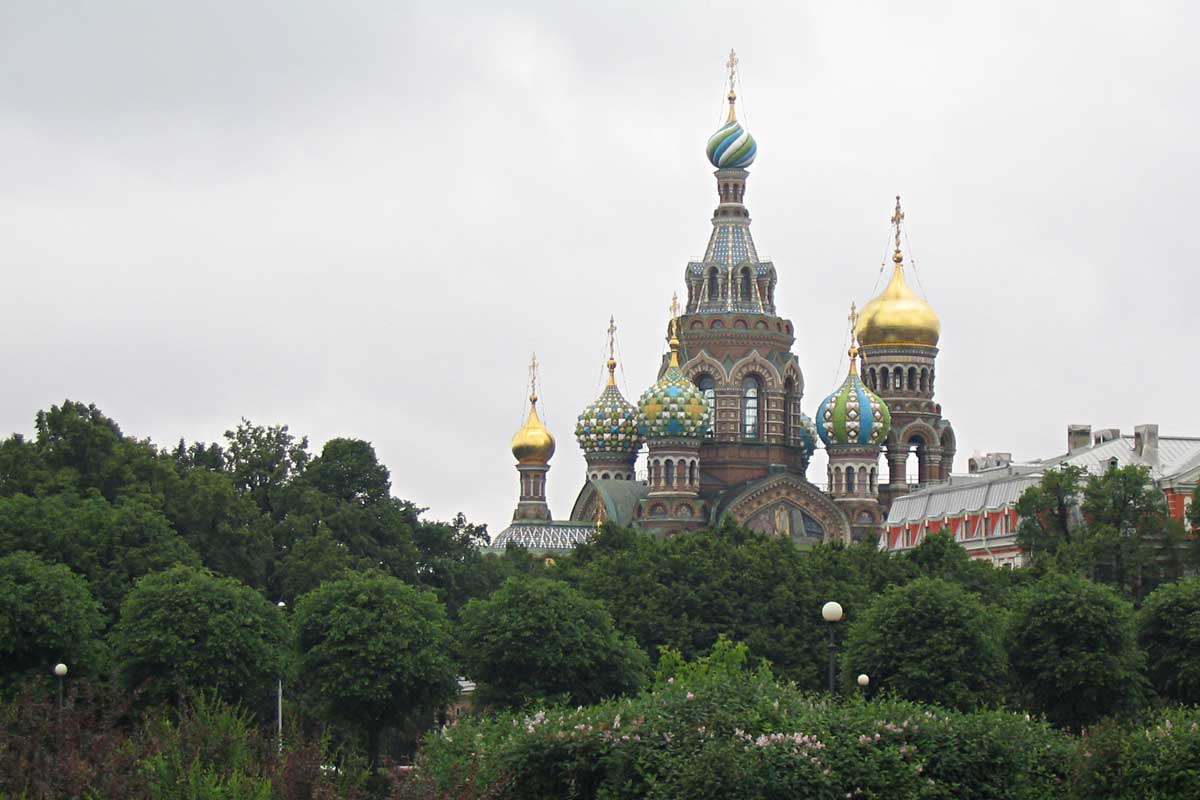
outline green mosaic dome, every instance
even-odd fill
[[[644,392],[639,401],[637,421],[640,433],[647,439],[659,439],[680,438],[697,439],[702,438],[711,426],[711,412],[701,391],[684,376],[678,365],[677,342],[672,342],[673,348],[671,364],[660,380]]]
[[[866,387],[859,377],[856,367],[857,350],[852,348],[850,372],[841,387],[822,401],[818,409],[816,423],[819,436],[826,445],[882,445],[889,431],[891,419],[886,403]]]
[[[638,429],[637,410],[622,396],[615,383],[610,370],[609,383],[599,397],[587,406],[578,417],[575,434],[580,447],[585,453],[606,453],[636,455],[644,441]]]

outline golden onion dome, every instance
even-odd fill
[[[893,255],[895,266],[891,279],[883,292],[869,302],[860,314],[855,328],[859,342],[863,346],[890,344],[911,344],[929,346],[937,346],[940,334],[940,320],[930,304],[915,294],[908,286],[904,275],[902,254],[898,248]]]
[[[531,394],[529,415],[523,426],[516,432],[511,441],[511,449],[519,464],[547,464],[555,452],[555,441],[548,429],[539,418],[536,410],[537,394]]]

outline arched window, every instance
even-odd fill
[[[688,466],[686,460],[680,459],[677,463],[677,471],[678,481],[686,486],[688,477]]]
[[[893,386],[895,390],[903,390],[904,386],[904,372],[902,367],[896,366],[893,371]]]
[[[693,487],[697,487],[697,463],[693,461],[689,463],[688,472],[688,478],[689,486]]]
[[[883,391],[889,389],[889,370],[886,366],[881,369],[880,380],[880,387]]]
[[[916,391],[917,385],[917,373],[915,367],[910,367],[908,371],[908,391]]]
[[[859,491],[863,493],[869,493],[867,472],[865,467],[860,467],[858,471],[858,483]]]
[[[759,438],[760,431],[759,416],[760,388],[758,379],[752,376],[744,379],[742,383],[743,399],[743,434],[745,439],[755,439]]]
[[[750,268],[744,268],[741,272],[741,277],[740,298],[744,301],[749,301],[752,296],[752,280]]]
[[[708,430],[705,437],[713,437],[715,433],[716,418],[715,399],[715,383],[713,377],[706,375],[701,375],[696,380],[696,386],[701,392],[708,408],[711,422]]]
[[[841,491],[842,487],[842,471],[840,467],[833,470],[833,490],[835,493]]]
[[[675,483],[675,462],[669,459],[665,463],[665,485],[669,488],[673,488]]]
[[[870,471],[869,475],[870,485],[870,493],[874,495],[877,491],[877,470],[873,467]]]
[[[852,466],[846,470],[845,479],[846,492],[849,494],[855,494],[856,482],[855,478],[856,476],[854,468]]]
[[[921,392],[925,392],[927,390],[927,386],[928,370],[923,367],[920,373],[919,383],[919,387]]]
[[[709,301],[715,301],[719,299],[719,273],[716,267],[712,267],[709,271],[708,276],[708,297]]]

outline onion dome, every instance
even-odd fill
[[[930,304],[915,294],[906,283],[900,246],[900,223],[903,219],[898,197],[893,223],[896,227],[896,243],[893,256],[894,270],[887,287],[864,307],[858,319],[856,330],[858,340],[862,346],[889,344],[902,344],[936,346],[940,335],[940,320]]]
[[[850,370],[843,384],[834,392],[823,400],[818,408],[816,424],[818,434],[825,445],[879,445],[883,443],[890,428],[890,413],[885,402],[867,388],[859,377],[857,367],[857,347],[850,347]]]
[[[675,328],[678,323],[674,321],[670,343],[671,354],[668,368],[657,382],[643,393],[639,401],[637,418],[639,433],[648,440],[681,438],[692,439],[701,439],[711,426],[711,412],[701,391],[683,375],[679,363],[679,342]]]
[[[513,437],[511,443],[512,452],[519,464],[546,465],[555,452],[555,440],[538,416],[536,409],[537,396],[534,392],[530,397],[530,412],[526,421]]]
[[[604,453],[636,455],[642,444],[642,438],[638,430],[637,411],[621,394],[615,383],[616,360],[610,356],[608,363],[609,376],[607,385],[600,395],[584,409],[577,419],[575,435],[581,449],[586,453]]]
[[[798,434],[807,455],[811,456],[815,450],[818,434],[816,426],[811,418],[801,412],[799,416]]]
[[[729,90],[727,98],[729,102],[729,113],[725,124],[709,138],[706,150],[707,157],[714,167],[721,169],[738,169],[750,166],[755,159],[757,148],[755,140],[738,122],[735,111],[736,95],[734,88],[738,60],[736,54],[731,50],[727,67],[729,71]]]

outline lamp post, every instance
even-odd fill
[[[857,678],[857,684],[861,689],[865,689],[869,684],[870,680],[868,674],[860,674]]]
[[[58,681],[58,690],[60,711],[64,708],[63,685],[63,680],[68,672],[68,666],[64,663],[57,663],[53,669],[53,673],[56,677]]]
[[[277,746],[280,753],[282,752],[282,726],[283,722],[282,709],[282,674],[277,678]],[[286,609],[286,603],[282,600],[277,603],[277,606],[280,610],[282,614]]]
[[[829,624],[829,666],[828,671],[829,691],[832,697],[835,692],[836,649],[835,632],[835,625],[843,619],[843,608],[837,601],[829,601],[822,606],[821,613],[825,622]]]

